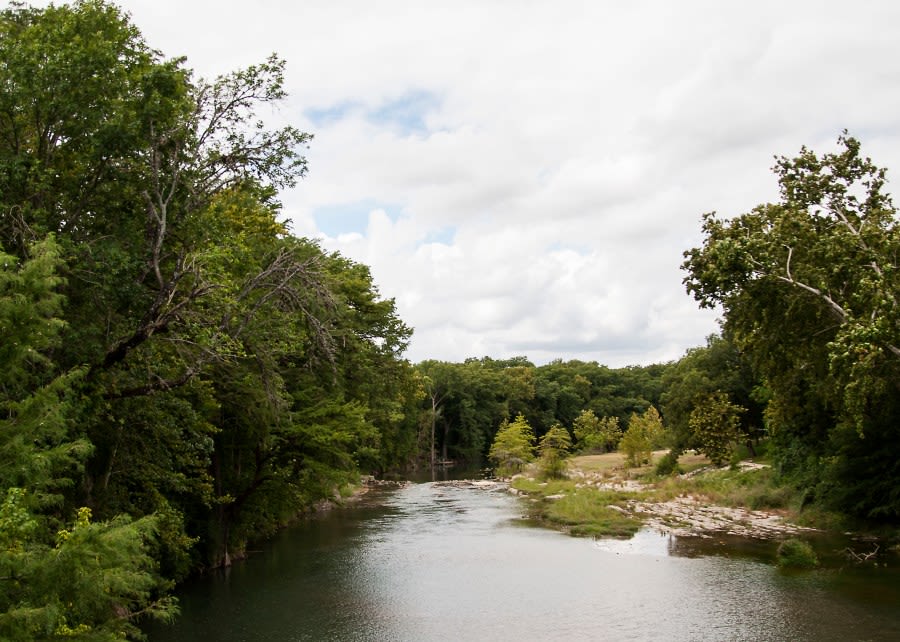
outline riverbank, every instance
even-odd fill
[[[819,531],[815,524],[804,523],[799,512],[790,507],[793,500],[791,490],[774,484],[772,472],[767,466],[747,461],[735,469],[714,467],[700,455],[685,454],[678,462],[685,474],[663,477],[654,476],[652,467],[626,468],[623,456],[617,453],[608,454],[574,457],[569,460],[568,477],[562,480],[540,480],[528,472],[511,479],[510,492],[531,499],[531,516],[576,535],[604,537],[628,537],[645,525],[660,532],[681,536],[707,537],[726,535],[764,539],[777,539]],[[655,461],[665,453],[655,453]]]

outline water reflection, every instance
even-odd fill
[[[150,640],[860,640],[900,639],[900,587],[897,574],[826,572],[785,575],[768,562],[769,552],[748,550],[738,557],[710,554],[729,549],[718,540],[690,541],[643,531],[629,541],[598,541],[570,538],[550,530],[520,527],[524,504],[499,489],[426,482],[372,498],[373,503],[298,525],[272,542],[263,554],[235,567],[229,576],[205,577],[183,590],[183,616],[173,629],[150,629]],[[875,582],[882,599],[876,602],[861,587]]]

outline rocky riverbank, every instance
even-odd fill
[[[510,492],[532,499],[535,515],[575,534],[612,535],[627,533],[626,523],[647,526],[661,532],[679,536],[712,537],[721,534],[763,539],[779,539],[816,529],[790,522],[789,512],[782,507],[752,508],[741,504],[741,497],[732,489],[739,489],[750,503],[779,504],[778,489],[769,485],[769,472],[766,466],[747,461],[736,470],[718,469],[705,464],[684,475],[655,479],[645,474],[650,471],[636,471],[625,467],[620,455],[612,453],[605,455],[571,458],[567,480],[541,482],[526,474],[512,480]],[[604,533],[607,524],[611,532]]]

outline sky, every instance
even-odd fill
[[[683,252],[701,244],[700,218],[705,211],[733,217],[779,197],[772,169],[775,155],[794,156],[803,145],[821,152],[833,151],[842,129],[861,140],[864,152],[896,179],[900,169],[900,5],[892,0],[740,2],[459,0],[448,1],[268,0],[129,0],[120,2],[151,45],[168,57],[185,56],[197,75],[209,78],[260,62],[274,52],[286,60],[287,101],[260,115],[274,123],[288,123],[315,135],[307,151],[309,175],[281,196],[293,234],[320,239],[322,246],[369,266],[382,297],[395,299],[399,315],[415,331],[406,355],[411,361],[524,356],[539,364],[556,359],[580,359],[617,367],[673,361],[718,329],[718,311],[701,310],[683,288]]]

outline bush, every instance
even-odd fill
[[[779,546],[777,553],[777,563],[780,568],[786,568],[807,569],[816,567],[818,564],[818,559],[812,547],[805,541],[795,538],[790,538],[782,542]]]
[[[679,452],[673,448],[666,455],[661,458],[656,467],[656,474],[660,476],[668,476],[674,474],[679,474],[682,472],[678,462],[679,456]]]

